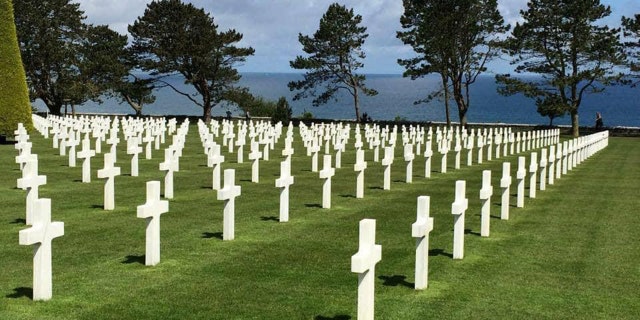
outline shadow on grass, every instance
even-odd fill
[[[333,317],[319,315],[315,317],[314,316],[314,320],[348,320],[352,319],[352,317],[348,315],[337,315]]]
[[[388,276],[380,275],[382,276],[378,276],[378,278],[384,281],[383,284],[385,286],[403,286],[409,288],[414,289],[415,285],[414,283],[409,282],[405,280],[406,276],[402,275],[398,275]]]
[[[104,205],[100,204],[94,204],[89,208],[94,209],[103,209],[104,207]]]
[[[123,264],[135,264],[135,263],[144,265],[145,263],[145,255],[128,255],[120,262]]]
[[[384,190],[383,187],[377,186],[371,186],[373,187],[369,187],[369,189],[376,190]]]
[[[322,208],[322,205],[321,204],[313,203],[309,203],[305,204],[305,207],[310,208]]]
[[[221,232],[217,232],[213,233],[209,232],[203,232],[201,237],[207,239],[213,238],[217,238],[221,240],[223,239],[223,233]]]
[[[279,222],[279,218],[274,216],[261,216],[261,220],[264,221],[274,221]]]
[[[501,219],[501,217],[499,216],[494,215],[490,215],[490,218],[495,219]]]
[[[26,219],[20,218],[17,218],[13,221],[9,223],[11,224],[26,224]]]
[[[33,289],[29,287],[20,287],[16,288],[13,288],[14,292],[5,296],[7,298],[11,298],[15,299],[25,297],[32,299],[33,297]]]
[[[445,252],[443,249],[433,249],[429,250],[429,256],[436,256],[440,255],[445,256],[451,258],[453,258],[453,255],[454,254]]]
[[[481,236],[481,234],[477,232],[475,232],[470,229],[465,229],[464,232],[465,234],[469,234],[479,236]]]
[[[345,198],[356,198],[356,196],[351,194],[343,194],[341,195],[340,196],[340,197]]]
[[[252,182],[252,180],[250,179],[241,179],[238,181],[243,182]]]

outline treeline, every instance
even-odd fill
[[[441,84],[439,90],[428,92],[416,104],[437,99],[442,101],[446,110],[447,123],[451,122],[450,105],[456,107],[460,124],[467,125],[467,112],[471,106],[469,90],[480,74],[488,71],[489,62],[499,57],[510,59],[514,72],[495,76],[500,93],[504,95],[522,94],[534,100],[540,114],[552,119],[566,115],[571,115],[574,136],[579,134],[578,110],[588,93],[601,92],[608,84],[635,85],[638,74],[638,59],[640,55],[640,15],[622,18],[621,26],[611,27],[598,23],[611,14],[611,9],[596,0],[530,0],[526,9],[521,11],[522,24],[507,26],[497,7],[497,0],[403,0],[404,12],[399,18],[401,25],[396,37],[414,50],[416,56],[396,61],[405,69],[404,76],[415,79],[432,74],[440,74]],[[139,116],[144,106],[155,101],[154,90],[161,88],[173,90],[203,109],[203,120],[210,121],[212,107],[231,102],[250,114],[288,119],[292,113],[284,96],[277,103],[253,96],[247,88],[239,85],[240,75],[236,68],[255,52],[253,48],[238,46],[244,35],[234,29],[221,30],[208,12],[180,0],[160,0],[149,3],[144,13],[127,27],[132,41],[105,26],[87,24],[80,5],[69,0],[13,0],[15,23],[31,100],[41,99],[52,114],[60,114],[64,105],[77,105],[109,94],[130,105]],[[319,29],[312,35],[298,34],[303,53],[290,62],[291,69],[305,70],[304,79],[289,83],[290,90],[296,92],[294,100],[311,96],[313,105],[321,105],[334,98],[336,91],[345,90],[352,96],[356,120],[361,120],[359,95],[377,95],[376,89],[365,86],[366,77],[358,72],[366,56],[363,47],[368,35],[361,16],[345,6],[333,2],[319,21]],[[195,94],[182,91],[164,78],[180,74],[186,85],[193,87]],[[534,78],[522,76],[528,74],[542,75]]]

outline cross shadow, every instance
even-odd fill
[[[145,263],[145,255],[128,255],[120,262],[123,264],[133,264],[135,263],[144,265]]]
[[[445,256],[451,258],[453,258],[453,254],[445,252],[443,249],[432,249],[430,250],[429,251],[429,256],[436,256],[440,255]]]
[[[305,207],[310,208],[322,208],[322,205],[321,204],[313,203],[309,203],[305,204]]]
[[[356,198],[356,196],[349,194],[343,194],[341,195],[340,196],[340,197],[345,198]]]
[[[26,224],[26,219],[20,218],[17,218],[13,221],[9,223],[11,224]]]
[[[385,286],[402,286],[413,289],[416,285],[405,280],[407,276],[401,275],[386,276],[382,275],[378,277],[378,278],[384,281],[383,284]]]
[[[469,234],[478,236],[482,235],[480,233],[472,231],[471,229],[465,229],[464,232],[465,234]]]
[[[279,218],[274,216],[261,216],[261,220],[264,221],[274,221],[279,222]]]
[[[33,289],[29,287],[19,287],[17,288],[13,288],[14,292],[5,296],[7,298],[11,298],[15,299],[23,297],[26,297],[32,299],[33,297]]]
[[[97,205],[99,204],[95,204],[93,205],[89,208],[96,209],[103,209],[104,207],[105,206],[101,204]]]
[[[384,190],[383,187],[377,186],[371,186],[373,187],[369,187],[369,189],[378,190]]]
[[[221,240],[223,239],[223,233],[221,232],[217,232],[213,233],[209,232],[203,232],[201,237],[207,239],[213,238],[217,238]]]
[[[501,217],[499,216],[494,215],[490,215],[490,218],[495,219],[501,219]]]
[[[238,181],[245,182],[252,182],[251,179],[241,179]]]
[[[82,180],[80,179],[75,179],[72,181],[77,183],[78,182],[82,182]]]
[[[337,315],[333,317],[319,315],[315,317],[314,316],[314,320],[348,320],[352,319],[352,317],[348,315]]]

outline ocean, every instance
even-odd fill
[[[361,113],[365,112],[374,120],[384,120],[405,119],[411,121],[427,121],[442,122],[446,120],[444,102],[435,100],[427,104],[414,105],[414,101],[422,99],[439,86],[439,77],[435,76],[416,80],[405,78],[400,75],[383,75],[371,74],[366,76],[366,85],[378,91],[376,96],[361,96]],[[538,114],[532,100],[520,95],[505,97],[498,94],[493,75],[480,76],[471,89],[471,101],[467,117],[470,123],[496,123],[545,125],[549,123],[549,119]],[[347,93],[341,93],[324,105],[313,107],[310,99],[292,101],[294,92],[289,91],[286,83],[303,78],[301,74],[285,73],[243,73],[240,84],[249,88],[253,94],[269,100],[276,100],[283,96],[287,98],[292,108],[294,116],[299,116],[304,112],[311,112],[315,118],[330,119],[356,119],[352,99]],[[595,122],[595,112],[601,112],[606,127],[640,127],[640,88],[632,88],[628,86],[610,86],[603,93],[587,94],[579,110],[580,126],[593,126]],[[169,87],[155,91],[156,102],[143,107],[143,114],[156,115],[202,115],[202,109],[184,97],[174,92]],[[125,103],[120,103],[118,99],[105,97],[102,103],[88,102],[75,108],[78,113],[93,113],[134,114],[133,110]],[[213,116],[225,116],[227,109],[235,115],[243,115],[243,112],[235,107],[227,105],[213,107]],[[184,85],[180,77],[174,76],[168,79],[173,84],[191,93],[195,91]],[[571,121],[569,115],[554,119],[554,125],[570,125]],[[450,107],[451,121],[458,122],[457,108],[453,102]],[[39,99],[34,105],[41,111],[47,110]]]

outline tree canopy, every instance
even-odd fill
[[[89,100],[98,100],[101,94],[112,87],[112,80],[120,76],[117,64],[111,63],[118,59],[119,52],[117,48],[126,46],[126,37],[118,34],[105,26],[92,26],[84,23],[84,12],[80,10],[78,3],[73,3],[69,0],[23,0],[14,2],[15,10],[15,20],[23,63],[30,91],[30,100],[41,99],[52,114],[59,114],[63,105],[68,103],[79,104]]]
[[[185,84],[191,85],[196,91],[196,95],[184,92],[167,82],[163,83],[190,100],[195,104],[203,108],[203,117],[206,122],[210,121],[212,107],[225,100],[229,92],[241,89],[236,85],[241,76],[235,68],[240,63],[244,62],[246,58],[255,52],[251,47],[244,48],[235,46],[244,37],[234,29],[221,32],[211,16],[203,10],[177,0],[161,0],[149,3],[143,16],[139,17],[128,29],[133,38],[132,50],[138,60],[140,68],[156,76],[179,74],[184,78]]]
[[[441,78],[448,124],[450,122],[448,114],[449,92],[450,88],[457,106],[461,125],[467,125],[467,112],[470,106],[469,89],[479,75],[487,70],[486,63],[498,55],[497,37],[509,29],[498,10],[496,0],[403,0],[404,13],[400,19],[403,30],[397,33],[398,38],[413,48],[417,56],[409,59],[399,59],[398,63],[406,69],[404,76],[416,79],[432,73],[440,74]],[[431,92],[427,98],[418,102],[429,101],[435,95]]]
[[[538,74],[539,77],[524,77],[516,78],[509,75],[497,75],[497,81],[503,86],[498,90],[502,94],[508,95],[519,93],[536,100],[537,105],[547,105],[551,104],[562,105],[571,116],[573,136],[579,136],[579,126],[578,111],[586,93],[594,93],[604,91],[604,86],[620,74],[615,72],[615,67],[624,62],[624,56],[619,39],[620,29],[614,29],[598,24],[597,21],[610,15],[610,7],[602,5],[599,0],[531,0],[528,4],[528,9],[521,12],[524,22],[515,26],[512,37],[505,41],[505,47],[513,59],[511,63],[516,66],[515,73]]]
[[[316,106],[326,103],[340,90],[345,90],[352,96],[354,105],[356,120],[360,122],[360,108],[359,93],[371,96],[376,95],[378,91],[365,87],[366,76],[355,73],[364,65],[362,61],[366,56],[362,47],[369,34],[365,33],[367,28],[361,25],[363,16],[354,14],[353,9],[349,9],[337,3],[332,3],[320,20],[319,29],[311,36],[299,34],[298,39],[308,57],[298,56],[289,65],[294,69],[308,70],[305,74],[303,80],[290,82],[288,85],[291,91],[300,90],[294,97],[294,101],[310,96],[314,97],[312,104]],[[322,88],[320,94],[315,90]]]
[[[629,82],[635,87],[640,82],[639,77],[640,79],[640,14],[635,14],[633,18],[622,17],[623,33],[626,39],[624,44],[628,58],[628,66],[632,74],[632,78],[635,79]]]

